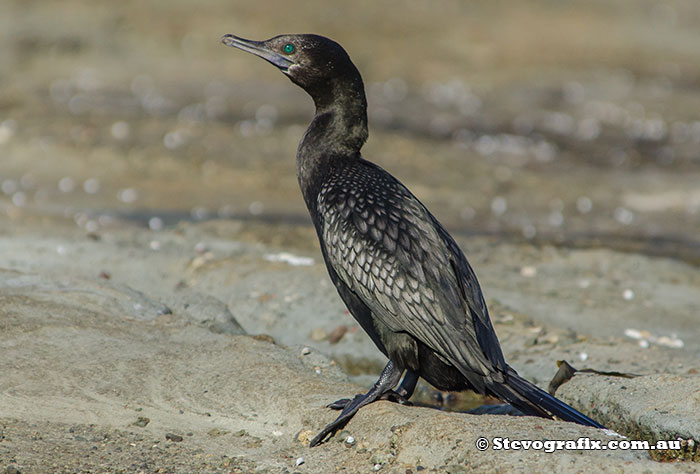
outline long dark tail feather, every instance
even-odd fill
[[[553,415],[562,420],[605,430],[605,427],[571,407],[525,379],[519,376],[514,370],[509,368],[505,384],[493,384],[487,388],[495,395],[512,405],[527,415],[537,416],[551,419]]]

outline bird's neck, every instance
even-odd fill
[[[315,116],[306,131],[299,145],[297,156],[297,171],[299,182],[307,205],[310,209],[314,206],[323,178],[328,175],[328,170],[340,164],[360,158],[360,149],[368,138],[367,115],[367,105],[362,80],[358,73],[356,77],[333,81],[314,91],[309,91],[313,98],[316,108]]]
[[[315,116],[307,131],[307,135],[312,131],[315,138],[313,146],[316,147],[320,146],[327,147],[335,151],[341,151],[347,153],[358,153],[368,137],[367,116],[367,104],[362,80],[359,73],[345,77],[333,79],[311,92],[316,108]]]

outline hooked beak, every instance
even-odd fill
[[[290,66],[295,64],[291,59],[286,56],[275,51],[270,50],[265,44],[265,42],[258,41],[254,41],[238,37],[230,34],[227,34],[222,37],[221,42],[228,46],[234,47],[253,54],[262,58],[279,68],[283,72],[287,72]]]

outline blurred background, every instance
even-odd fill
[[[365,78],[369,101],[370,138],[363,153],[403,180],[453,232],[571,246],[601,246],[658,254],[700,264],[700,28],[700,3],[690,0],[546,1],[328,2],[158,1],[138,2],[5,0],[0,6],[0,212],[14,220],[63,215],[90,233],[125,219],[156,230],[184,219],[247,218],[310,225],[295,179],[294,159],[297,143],[314,111],[309,98],[266,62],[219,44],[224,32],[261,40],[281,33],[316,32],[338,40],[347,50]]]

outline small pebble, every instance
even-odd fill
[[[148,223],[149,229],[154,231],[163,229],[163,221],[160,217],[154,216],[149,219]]]
[[[207,218],[209,214],[209,212],[207,208],[203,207],[194,207],[190,212],[190,214],[194,220],[203,220]]]
[[[89,233],[94,233],[98,231],[99,227],[99,225],[97,221],[93,220],[88,220],[85,224],[85,230]]]
[[[521,230],[523,236],[527,239],[532,239],[536,236],[537,232],[537,230],[535,226],[531,224],[524,224]]]
[[[296,459],[296,463],[295,464],[296,466],[300,466],[300,465],[304,464],[304,458],[302,457],[300,457]]]
[[[228,430],[217,428],[212,428],[206,433],[210,436],[213,437],[217,437],[230,433]],[[190,433],[188,433],[189,437]]]
[[[507,208],[507,201],[504,197],[498,196],[493,199],[491,203],[491,207],[492,213],[496,216],[501,216],[506,212]]]
[[[685,347],[682,340],[678,338],[674,333],[670,337],[666,336],[660,336],[656,342],[660,345],[668,347],[679,348]]]
[[[18,191],[19,192],[15,192],[12,196],[12,200],[13,204],[17,207],[22,207],[26,205],[27,201],[27,196],[24,192]]]
[[[253,201],[249,206],[248,210],[251,215],[255,215],[256,216],[262,214],[264,210],[264,204],[260,201]]]
[[[317,342],[325,339],[329,336],[326,330],[322,328],[316,328],[311,331],[311,332],[309,336],[310,339]]]
[[[69,193],[73,191],[75,188],[75,181],[70,177],[64,177],[59,180],[58,184],[58,188],[61,192],[65,193]]]
[[[9,195],[13,194],[17,191],[18,187],[17,183],[13,180],[11,179],[5,179],[0,186],[0,188],[4,194]]]
[[[537,270],[536,267],[532,266],[525,266],[521,267],[520,272],[521,276],[526,277],[533,277],[537,274]]]
[[[272,344],[276,344],[276,342],[274,338],[268,334],[259,334],[253,336],[253,339],[264,342]]]
[[[169,440],[175,442],[181,442],[183,441],[183,437],[180,435],[175,434],[171,433],[166,433],[165,436],[166,440]]]
[[[129,123],[122,121],[118,121],[113,123],[110,130],[113,137],[118,140],[122,140],[128,137],[130,130]]]
[[[94,194],[98,192],[100,188],[100,182],[98,179],[94,178],[88,178],[83,184],[83,188],[86,193],[90,194]]]
[[[117,198],[122,202],[127,203],[131,203],[135,202],[138,198],[138,192],[133,188],[126,188],[118,191]]]
[[[314,433],[310,430],[302,430],[297,434],[296,439],[300,442],[304,444],[308,444],[311,438],[312,439],[314,435]]]
[[[625,289],[623,292],[623,298],[628,301],[632,300],[635,296],[634,292],[630,289]]]
[[[337,327],[328,335],[328,339],[331,344],[333,344],[338,343],[343,337],[346,333],[348,329],[346,325],[341,325]]]
[[[150,419],[146,417],[138,417],[136,421],[132,424],[135,426],[140,427],[144,427],[148,425],[150,423]]]
[[[301,354],[303,355],[307,355],[311,353],[311,352],[310,348],[306,347],[304,347],[303,349],[302,347]]]
[[[577,199],[576,204],[577,210],[581,213],[585,213],[583,214],[590,212],[592,209],[592,203],[591,199],[586,196],[582,196],[578,198]]]
[[[634,219],[634,213],[623,207],[617,207],[614,212],[614,218],[620,223],[624,225],[628,225],[632,223]]]

